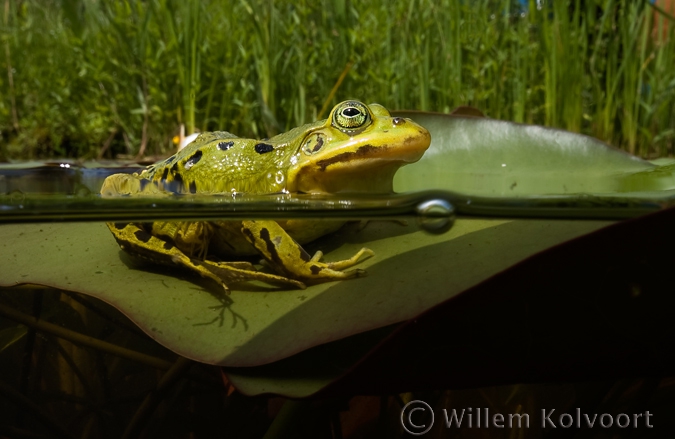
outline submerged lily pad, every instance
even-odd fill
[[[413,226],[390,222],[371,222],[362,230],[349,228],[312,244],[310,250],[328,250],[326,260],[344,259],[365,245],[375,251],[375,256],[360,265],[368,271],[368,277],[313,286],[303,290],[281,290],[258,284],[239,285],[228,298],[215,285],[186,273],[137,265],[121,251],[104,225],[99,223],[0,225],[1,286],[29,283],[46,285],[96,296],[121,310],[156,340],[179,354],[199,361],[233,367],[269,366],[310,348],[410,320],[543,250],[602,228],[613,222],[596,220],[551,220],[460,217],[448,234],[430,235]],[[652,174],[660,167],[612,149],[594,139],[565,132],[486,119],[464,118],[430,114],[413,114],[415,119],[432,132],[432,146],[420,162],[401,169],[394,186],[400,192],[427,189],[449,190],[471,196],[523,196],[580,193],[607,194],[648,190],[668,184],[653,184]],[[304,391],[298,381],[287,381],[296,391],[286,390],[285,394],[299,396],[312,393],[339,375],[348,364],[313,379],[305,375]],[[368,336],[359,343],[364,347],[387,335],[385,330],[372,339]],[[284,379],[270,372],[255,379]],[[250,383],[243,373],[238,384],[243,387]],[[354,352],[367,353],[368,347]],[[260,385],[252,393],[262,392]]]
[[[224,368],[227,377],[239,390],[249,395],[269,393],[295,397],[342,397],[357,394],[390,394],[413,391],[484,387],[504,384],[604,380],[629,377],[670,376],[675,372],[675,328],[671,317],[675,302],[670,272],[675,259],[671,250],[675,244],[675,208],[619,223],[553,247],[505,270],[407,322],[317,347],[272,364],[249,368]]]
[[[186,273],[184,279],[175,277],[175,271],[159,271],[150,266],[135,267],[125,253],[121,251],[105,226],[100,223],[8,225],[0,226],[0,252],[4,259],[0,285],[8,286],[23,283],[34,283],[93,295],[117,307],[160,343],[184,356],[208,363],[232,366],[253,366],[276,361],[316,345],[409,319],[527,257],[550,246],[603,227],[606,221],[569,221],[470,219],[460,221],[445,235],[431,235],[415,228],[394,223],[372,222],[359,232],[341,232],[321,241],[321,248],[331,249],[328,259],[346,258],[366,244],[377,255],[360,265],[368,271],[368,277],[312,286],[304,290],[281,290],[260,286],[236,290],[226,299],[217,286]]]

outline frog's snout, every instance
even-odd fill
[[[397,117],[392,121],[394,125],[400,126],[405,124],[409,125],[406,128],[410,134],[405,139],[403,142],[406,148],[419,154],[413,161],[417,161],[429,147],[431,142],[431,136],[428,130],[409,119]],[[398,121],[395,119],[401,119]]]

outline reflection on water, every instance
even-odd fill
[[[414,216],[420,218],[420,224],[433,232],[445,231],[451,226],[454,213],[452,206],[446,199],[449,194],[440,194],[441,199],[435,199],[436,193],[376,195],[351,194],[347,195],[292,195],[288,193],[266,194],[180,195],[168,197],[142,197],[111,199],[102,199],[98,194],[105,178],[110,175],[123,172],[132,173],[141,169],[136,166],[99,167],[81,166],[71,162],[60,162],[48,163],[30,162],[0,166],[0,222],[16,222],[107,220],[145,221],[159,219],[210,219],[281,218],[297,217],[311,219],[331,218],[358,219],[374,218],[378,219]]]
[[[40,162],[36,161],[0,164],[0,194],[6,194],[16,191],[27,193],[77,195],[92,193],[98,193],[103,182],[107,176],[116,173],[132,173],[143,169],[140,165],[129,163],[108,163],[86,162],[82,164],[67,160],[49,162]]]
[[[140,167],[131,165],[98,167],[67,162],[43,163],[32,162],[21,164],[4,164],[0,166],[0,223],[55,221],[127,221],[223,219],[280,219],[284,218],[321,219],[381,219],[418,218],[420,225],[429,232],[438,233],[446,231],[452,224],[455,215],[499,216],[503,217],[602,218],[616,219],[637,216],[672,205],[675,192],[668,191],[604,194],[593,195],[585,194],[508,197],[489,197],[458,194],[447,190],[431,190],[393,194],[331,194],[319,195],[282,193],[257,195],[247,194],[200,195],[196,194],[161,197],[128,197],[102,199],[98,193],[105,178],[111,174],[138,171]]]

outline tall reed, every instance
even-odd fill
[[[146,0],[61,1],[57,0],[1,0],[3,8],[0,23],[0,157],[78,156],[95,157],[108,145],[104,155],[168,152],[180,124],[185,124],[187,131],[224,129],[245,136],[266,137],[325,115],[333,104],[348,97],[382,104],[391,109],[410,108],[447,112],[459,105],[473,105],[492,117],[558,127],[589,134],[646,157],[675,154],[675,23],[644,2],[628,0],[573,0],[549,2],[530,0],[526,8],[511,0],[412,0],[408,2],[303,1],[290,3],[267,0]]]

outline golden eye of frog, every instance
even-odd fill
[[[150,166],[138,174],[115,174],[106,179],[101,190],[101,196],[186,194],[261,193],[333,193],[346,192],[391,193],[394,173],[402,166],[419,160],[430,144],[430,134],[426,129],[405,118],[394,117],[383,107],[377,104],[366,105],[357,101],[345,101],[334,107],[328,119],[305,125],[265,140],[242,139],[226,132],[202,133],[189,145],[164,161]],[[344,222],[298,220],[278,221],[246,221],[198,221],[139,223],[108,223],[109,228],[122,249],[132,255],[167,265],[179,265],[219,283],[229,292],[228,285],[249,280],[259,280],[278,285],[304,288],[305,284],[363,276],[364,271],[358,269],[346,270],[359,262],[360,257],[374,255],[371,250],[364,248],[345,261],[322,262],[322,252],[310,256],[301,245],[340,228]],[[229,259],[259,253],[276,273],[259,272],[250,262],[216,262],[211,255]]]

